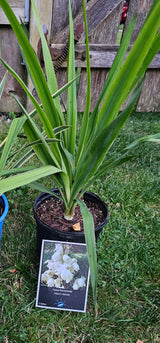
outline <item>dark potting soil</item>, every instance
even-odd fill
[[[44,223],[52,228],[58,229],[63,231],[74,232],[73,225],[80,223],[80,231],[84,231],[82,215],[81,214],[80,207],[77,205],[75,209],[75,214],[72,220],[67,221],[69,220],[64,219],[63,214],[64,216],[64,206],[63,202],[58,199],[54,198],[56,197],[52,197],[42,203],[38,208],[36,212],[39,219]],[[105,220],[105,217],[102,211],[97,204],[91,201],[87,200],[85,200],[85,202],[88,208],[92,214],[94,222],[94,226],[96,227],[100,224]]]

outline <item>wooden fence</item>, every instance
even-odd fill
[[[101,90],[103,86],[118,49],[117,41],[117,37],[123,5],[123,0],[90,0],[86,5],[88,24],[90,47],[91,75],[92,98],[91,105],[92,110]],[[68,34],[69,30],[68,23],[68,0],[48,0],[46,7],[46,2],[41,0],[35,0],[36,5],[39,13],[42,26],[45,24],[48,30],[47,38],[54,65],[57,66],[57,61],[68,41]],[[78,111],[84,111],[86,88],[86,71],[85,52],[84,37],[81,0],[72,0],[72,5],[75,31],[78,36],[78,41],[75,47],[76,57],[76,65],[81,71],[78,93]],[[138,104],[137,111],[151,111],[155,112],[160,111],[160,56],[158,53],[147,71],[144,84]],[[3,38],[3,49],[2,55],[17,71],[24,79],[25,76],[25,68],[21,63],[22,61],[17,43],[12,31],[3,18],[2,13],[0,9],[0,42]],[[153,0],[130,0],[127,19],[123,28],[122,36],[125,31],[131,18],[137,13],[137,20],[131,43],[133,44],[142,27]],[[11,76],[8,80],[4,93],[4,97],[0,104],[0,112],[18,111],[17,106],[8,94],[8,90],[13,90],[23,103],[25,103],[25,98],[23,93]],[[32,11],[30,13],[30,41],[37,53],[39,37]],[[66,60],[56,72],[59,88],[66,82],[66,62]],[[20,4],[22,9],[21,14],[25,19],[26,0],[15,0],[17,13],[17,9]],[[0,80],[4,74],[4,68],[0,64]],[[29,87],[32,91],[32,86],[30,81],[28,81]],[[65,105],[66,97],[63,93],[63,101]],[[10,0],[11,4],[14,1]]]

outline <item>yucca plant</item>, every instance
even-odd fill
[[[1,57],[0,60],[21,85],[33,104],[34,109],[30,114],[15,97],[25,115],[14,119],[10,127],[6,141],[1,144],[2,152],[0,162],[0,194],[24,185],[29,185],[41,191],[51,192],[36,181],[52,174],[62,197],[65,208],[64,217],[70,220],[73,216],[75,207],[79,203],[83,217],[85,236],[87,245],[94,299],[96,299],[96,253],[93,218],[81,198],[89,186],[96,178],[124,162],[127,158],[129,147],[119,156],[113,155],[108,157],[107,153],[136,104],[141,90],[146,69],[160,48],[160,34],[158,30],[160,26],[160,18],[157,14],[160,10],[160,1],[155,0],[145,23],[135,43],[124,61],[134,26],[136,18],[132,20],[122,42],[101,94],[93,111],[90,115],[90,104],[91,100],[90,87],[91,80],[86,12],[85,7],[85,0],[82,0],[86,38],[87,91],[86,98],[86,104],[81,126],[77,140],[77,121],[76,78],[74,44],[74,33],[71,6],[71,1],[69,0],[69,20],[70,28],[67,73],[68,79],[67,83],[62,89],[58,90],[56,78],[49,50],[40,23],[34,1],[31,0],[33,10],[37,23],[42,44],[46,76],[42,72],[38,59],[23,30],[6,0],[0,0],[0,4],[8,19],[14,31],[19,43],[28,68],[41,103],[38,103],[22,80]],[[21,157],[15,160],[16,155],[11,152],[12,146],[23,128],[29,143],[25,145],[17,153],[17,157],[21,153]],[[67,113],[63,113],[60,105],[59,94],[67,88]],[[35,167],[34,162],[27,167],[26,163],[35,153],[41,163],[41,167]],[[34,119],[36,113],[39,117],[45,132],[39,131]],[[159,142],[160,135],[152,135],[142,139]],[[120,108],[129,95],[128,106],[120,113]],[[139,143],[137,140],[131,147]]]

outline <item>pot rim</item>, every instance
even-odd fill
[[[97,199],[101,204],[100,208],[103,207],[102,212],[105,208],[106,215],[105,213],[105,220],[96,227],[95,228],[95,232],[99,231],[100,230],[107,224],[109,217],[109,212],[107,204],[97,195],[96,194],[89,191],[86,191],[84,194],[85,197],[85,194],[93,197],[93,199]],[[34,202],[33,211],[34,209],[34,216],[37,221],[38,218],[38,220],[46,229],[50,229],[50,226],[41,221],[37,215],[36,210],[38,207],[38,203],[40,199],[40,202],[44,202],[42,201],[45,200],[45,196],[51,197],[54,195],[45,192],[41,192],[36,198]],[[61,231],[56,228],[54,228],[54,231],[58,233],[61,232],[61,235],[67,235],[69,236],[73,234],[73,232],[71,232]],[[74,235],[77,236],[84,236],[84,231],[80,231],[82,232],[74,232]],[[59,192],[58,188],[53,188],[55,189],[51,189],[52,192]]]

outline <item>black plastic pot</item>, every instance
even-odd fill
[[[85,243],[85,239],[84,232],[68,232],[53,228],[43,223],[38,217],[36,212],[38,208],[41,204],[42,203],[51,197],[52,197],[52,195],[45,193],[41,193],[35,200],[33,209],[36,222],[37,226],[37,252],[39,256],[40,254],[41,247],[42,241],[43,239],[50,240],[61,241],[70,242]],[[103,228],[107,222],[109,217],[109,213],[107,205],[96,195],[93,193],[87,191],[84,195],[84,199],[91,201],[98,204],[99,208],[102,210],[105,217],[105,220],[99,225],[95,228],[95,233],[96,241],[97,241],[100,233]],[[56,193],[59,193],[58,189],[53,189],[52,191]]]

